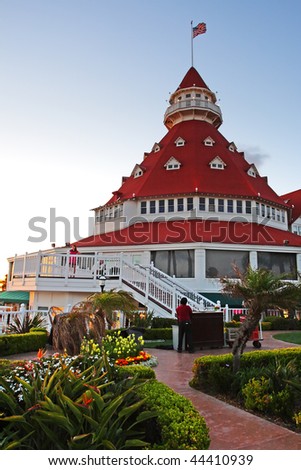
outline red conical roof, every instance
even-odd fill
[[[210,195],[217,197],[233,197],[265,200],[282,207],[286,207],[284,200],[278,196],[268,184],[266,178],[258,175],[254,177],[247,173],[252,165],[246,161],[242,153],[229,150],[230,143],[214,126],[204,121],[190,120],[175,124],[159,143],[160,150],[150,152],[140,165],[143,169],[143,173],[140,177],[130,176],[118,190],[118,196],[122,201],[133,197],[140,198],[178,196],[187,194]],[[180,164],[180,168],[176,170],[166,170],[166,164],[172,157]],[[210,164],[218,156],[224,164],[224,170],[212,169]],[[204,141],[209,137],[215,142],[212,146],[205,146]],[[185,145],[177,147],[175,143],[179,137],[185,141]],[[114,195],[107,203],[114,203],[118,198]]]
[[[200,75],[194,67],[191,67],[186,74],[179,86],[177,90],[185,88],[189,88],[193,86],[199,87],[201,88],[205,88],[209,90],[209,88],[201,77]]]

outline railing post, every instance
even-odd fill
[[[146,306],[148,306],[149,290],[150,275],[150,269],[146,269],[146,274],[145,283],[146,281],[145,290],[145,302]]]
[[[22,275],[22,285],[26,284],[25,283],[26,266],[26,261],[28,253],[26,252],[23,258],[23,262]]]
[[[120,286],[122,286],[123,274],[123,252],[121,252],[119,256],[119,278]]]
[[[231,321],[229,319],[229,307],[227,303],[225,306],[225,321],[227,322]]]
[[[172,290],[172,315],[175,316],[175,315],[177,304],[176,300],[177,296],[176,289],[176,287],[173,283]]]
[[[41,271],[41,261],[42,257],[41,255],[41,251],[39,251],[37,255],[36,272],[36,284],[37,286],[39,275],[40,277]]]
[[[96,286],[97,274],[99,266],[99,261],[98,256],[96,251],[95,250],[94,257],[94,268],[93,279]]]

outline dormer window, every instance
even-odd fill
[[[224,169],[226,166],[226,165],[221,158],[217,156],[209,163],[211,169],[224,170]]]
[[[144,172],[142,168],[142,167],[137,164],[134,168],[131,175],[132,176],[135,178],[141,177],[142,176]]]
[[[256,178],[258,175],[259,177],[259,174],[255,166],[256,165],[251,165],[247,173],[250,176]]]
[[[180,169],[181,165],[181,164],[178,160],[173,157],[171,157],[166,163],[164,166],[166,169],[167,170],[176,170]]]
[[[213,137],[208,136],[203,142],[205,146],[212,146],[216,143],[215,142],[212,138]]]
[[[153,145],[152,152],[156,153],[156,152],[160,151],[161,148],[159,144],[157,143],[156,143]]]
[[[235,146],[234,142],[231,142],[228,147],[228,148],[231,152],[235,152],[237,149],[236,144]]]
[[[185,140],[183,138],[179,137],[175,140],[175,145],[178,147],[184,146],[185,144]]]

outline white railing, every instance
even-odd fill
[[[180,109],[193,108],[209,110],[221,116],[221,111],[220,107],[210,101],[197,99],[191,99],[187,100],[181,100],[173,104],[168,107],[165,113],[165,118],[169,115],[175,111]]]
[[[14,258],[13,272],[12,274],[15,278],[35,276],[39,267],[39,256],[36,252],[35,254],[26,254],[22,256],[16,257]]]
[[[18,317],[22,321],[25,315],[28,314],[30,319],[38,314],[42,317],[43,321],[43,325],[49,332],[51,328],[51,318],[49,312],[46,310],[28,310],[22,309],[18,311],[3,311],[1,306],[0,315],[0,335],[5,334],[8,326],[13,323]]]
[[[174,313],[176,308],[179,304],[182,297],[185,296],[189,299],[189,304],[193,310],[203,310],[210,309],[212,310],[218,305],[213,302],[176,281],[175,278],[171,277],[154,267],[145,267],[138,265],[133,265],[124,261],[122,269],[122,282],[131,287],[144,296],[146,302],[151,301],[170,313]]]
[[[192,303],[192,308],[198,308],[204,310],[215,308],[217,305],[216,303],[210,300],[201,294],[193,290],[188,288],[182,284],[174,277],[168,275],[151,265],[151,268],[143,268],[146,269],[150,269],[150,275],[155,278],[158,278],[176,290],[177,295],[182,298],[184,296],[188,298],[191,305]]]

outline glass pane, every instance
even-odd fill
[[[164,250],[160,251],[155,251],[151,252],[151,260],[154,264],[155,267],[162,271],[171,276],[175,275],[175,277],[180,278],[189,278],[194,277],[194,250]]]
[[[258,267],[266,269],[273,272],[273,274],[278,275],[288,274],[288,279],[297,279],[297,274],[296,255],[292,253],[284,253],[262,252],[258,252]]]
[[[244,272],[248,266],[249,260],[249,252],[245,251],[234,251],[212,250],[206,250],[206,278],[218,278],[228,276],[233,278],[237,277],[233,269],[233,265],[237,266],[240,271]]]

